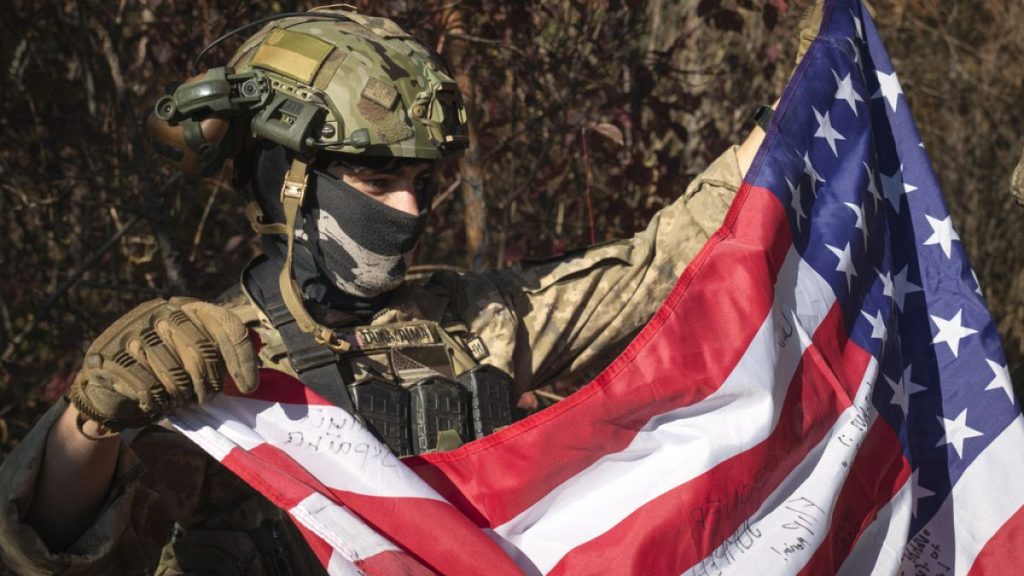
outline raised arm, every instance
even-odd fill
[[[66,550],[95,520],[111,487],[121,442],[116,431],[148,425],[162,418],[167,410],[204,400],[222,388],[229,373],[241,391],[252,391],[257,385],[254,351],[243,323],[224,309],[200,302],[174,298],[170,301],[156,300],[140,305],[106,330],[91,346],[70,394],[71,403],[49,430],[33,496],[22,520],[32,527],[51,551]]]

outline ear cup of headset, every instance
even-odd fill
[[[190,176],[206,177],[216,174],[221,168],[225,160],[234,156],[244,140],[248,122],[242,121],[237,112],[218,101],[220,108],[195,104],[195,100],[187,99],[183,101],[184,110],[178,110],[177,89],[159,99],[147,118],[146,127],[148,138],[156,155],[165,163]],[[180,87],[198,87],[199,101],[209,92],[201,88],[208,76],[205,72],[186,80]],[[215,70],[222,79],[225,68]]]
[[[213,116],[200,120],[190,118],[174,123],[160,118],[154,113],[149,113],[146,124],[148,136],[154,151],[161,160],[188,175],[204,177],[214,175],[222,166],[224,161],[234,152],[238,142],[236,122],[225,118]]]

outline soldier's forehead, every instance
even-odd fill
[[[427,171],[436,164],[435,160],[413,158],[371,157],[362,158],[350,156],[327,153],[322,152],[320,162],[327,167],[335,167],[358,173],[419,174]]]

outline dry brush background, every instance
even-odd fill
[[[504,266],[525,257],[544,257],[641,229],[654,211],[672,200],[711,159],[750,130],[753,106],[776,99],[793,65],[797,19],[808,0],[568,0],[489,2],[481,0],[377,1],[354,2],[361,10],[390,16],[443,53],[457,75],[471,105],[476,147],[459,163],[443,170],[440,201],[416,259],[424,272],[443,265],[470,268]],[[141,131],[142,118],[167,85],[183,80],[199,48],[227,30],[268,13],[306,8],[308,2],[219,0],[81,0],[57,3],[11,0],[0,25],[0,325],[0,459],[27,430],[43,408],[66,388],[89,341],[114,319],[144,299],[182,293],[209,299],[231,284],[256,247],[226,178],[198,181],[173,176],[150,158]],[[877,18],[943,186],[954,219],[1000,329],[1019,387],[1024,363],[1024,244],[1019,235],[1024,215],[1007,194],[1009,176],[1024,144],[1024,107],[1020,107],[1024,69],[1023,0],[875,0]],[[237,40],[207,60],[222,63]]]

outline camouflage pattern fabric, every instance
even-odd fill
[[[229,64],[239,73],[258,68],[267,74],[274,89],[327,107],[327,115],[321,137],[327,151],[382,156],[433,159],[464,148],[469,143],[465,109],[455,82],[435,55],[388,19],[363,15],[346,9],[330,9],[321,12],[343,17],[348,21],[302,16],[272,22],[248,39],[238,50]],[[356,146],[342,142],[360,130],[366,130],[370,136],[369,147]]]
[[[505,270],[460,276],[441,272],[423,286],[404,286],[393,300],[395,305],[374,317],[373,326],[413,320],[460,319],[481,342],[482,361],[513,376],[517,393],[556,381],[580,383],[588,381],[623,349],[658,307],[684,269],[720,225],[742,180],[733,148],[713,163],[676,202],[660,211],[645,230],[632,239],[604,244],[564,257]],[[60,402],[50,410],[0,468],[0,557],[17,574],[183,574],[254,575],[323,573],[288,518],[186,439],[157,426],[146,427],[133,437],[125,434],[112,488],[94,524],[66,551],[52,554],[21,518],[31,502],[47,434],[67,404]],[[239,296],[227,305],[247,323],[259,324],[261,314]],[[260,350],[266,366],[275,367],[267,361],[273,345]]]
[[[32,529],[20,523],[20,515],[29,507],[48,432],[68,404],[62,399],[46,414],[0,468],[3,508],[0,517],[0,557],[16,574],[28,576],[59,573],[108,575],[151,574],[166,576],[185,574],[263,575],[324,573],[320,564],[285,515],[185,437],[156,425],[144,428],[121,449],[113,483],[107,499],[93,525],[65,552],[51,554]]]
[[[794,63],[798,65],[817,36],[821,26],[824,3],[823,0],[816,0],[807,7],[801,16],[798,25],[799,30],[797,55]],[[873,20],[877,22],[876,13],[873,7],[868,0],[862,0],[864,6],[870,14]]]

